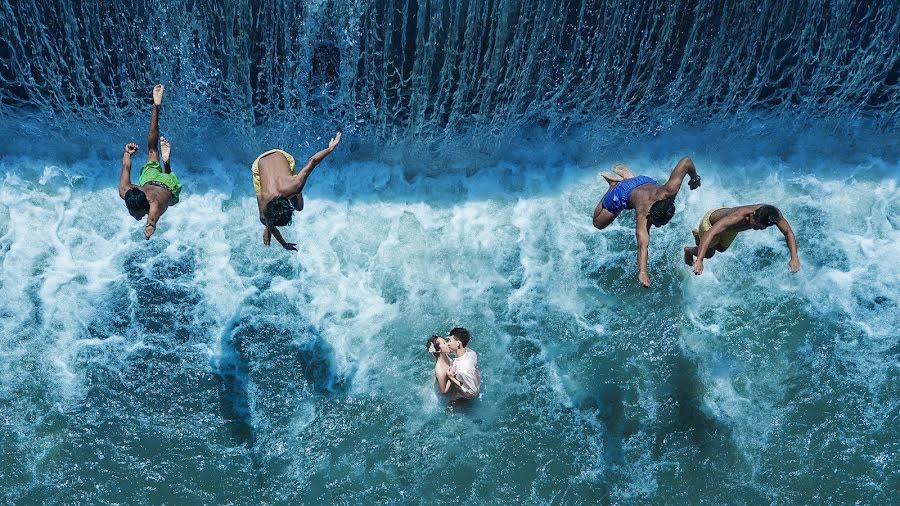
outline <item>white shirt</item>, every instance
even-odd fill
[[[481,378],[477,363],[477,354],[471,350],[467,350],[463,356],[455,358],[452,362],[452,366],[456,373],[456,377],[462,386],[453,389],[454,398],[458,398],[473,399],[478,397],[480,390]]]

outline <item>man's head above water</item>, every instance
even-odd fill
[[[470,334],[467,329],[460,327],[455,327],[449,333],[449,338],[448,345],[451,351],[455,352],[462,348],[467,348],[470,338]]]

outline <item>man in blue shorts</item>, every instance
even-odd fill
[[[638,246],[637,258],[639,271],[638,278],[642,286],[649,287],[651,283],[647,266],[648,260],[649,232],[651,225],[661,227],[669,222],[675,211],[675,198],[686,175],[690,175],[689,186],[692,191],[700,186],[700,178],[690,157],[684,157],[678,163],[665,184],[660,185],[654,180],[646,176],[636,176],[624,165],[615,165],[612,173],[606,171],[601,174],[609,184],[609,188],[596,207],[593,216],[593,225],[598,229],[603,230],[614,221],[620,212],[626,209],[633,209],[637,212],[636,225],[636,235]]]

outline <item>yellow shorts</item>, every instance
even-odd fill
[[[290,167],[291,175],[294,175],[295,163],[294,158],[288,153],[279,149],[273,149],[268,151],[267,151],[257,157],[253,163],[251,169],[253,180],[254,189],[257,196],[261,194],[261,184],[258,164],[260,159],[270,154],[277,152],[282,154],[287,160]]]
[[[710,244],[709,249],[717,249],[717,245],[722,250],[727,249],[733,243],[737,236],[737,232],[732,232],[726,231],[720,233]],[[710,222],[710,218],[713,213],[721,209],[724,209],[724,206],[719,208],[715,208],[706,213],[703,217],[698,228],[698,234],[701,241],[706,233],[709,231],[712,226]]]

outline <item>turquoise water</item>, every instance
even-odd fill
[[[0,0],[0,498],[8,504],[892,504],[900,494],[900,188],[900,1],[796,0],[754,3],[713,0],[636,0],[631,2],[422,0],[93,2]],[[651,233],[649,291],[636,283],[634,217],[629,211],[604,232],[593,229],[590,215],[606,186],[599,174],[617,162],[661,180],[685,154],[694,159],[704,186],[680,193],[673,222]],[[127,212],[116,191],[122,145],[137,141],[143,161],[152,86],[166,84],[160,127],[173,144],[172,166],[185,185],[181,202],[166,212],[150,242]],[[343,143],[314,173],[305,191],[306,208],[283,233],[300,251],[265,248],[248,169],[255,155],[278,146],[304,161],[341,129]],[[797,233],[802,271],[792,276],[783,237],[775,230],[745,233],[698,278],[682,262],[681,250],[709,208],[762,202],[779,206]],[[461,325],[471,330],[484,382],[480,400],[453,410],[436,395],[426,337]]]
[[[733,155],[723,155],[716,137],[695,137],[693,156],[704,182],[700,190],[680,193],[675,220],[652,234],[650,264],[654,287],[645,291],[635,281],[633,215],[625,214],[603,233],[592,228],[589,216],[604,185],[597,171],[619,161],[661,179],[685,152],[684,140],[658,141],[617,158],[548,151],[426,176],[427,168],[355,160],[350,152],[325,161],[309,181],[305,209],[284,232],[298,243],[298,253],[263,246],[246,164],[211,157],[185,167],[178,163],[181,142],[175,138],[174,168],[186,183],[183,201],[166,213],[154,238],[144,242],[140,226],[127,215],[114,187],[115,153],[66,162],[14,156],[0,158],[0,266],[2,273],[0,478],[9,502],[293,503],[444,502],[577,504],[639,502],[794,503],[887,503],[897,490],[898,324],[898,213],[897,161],[794,145],[791,151],[762,156],[755,147],[732,145]],[[803,271],[791,276],[783,238],[773,230],[745,234],[697,278],[679,260],[692,228],[709,207],[759,201],[779,205],[796,230]],[[433,393],[432,360],[422,345],[428,335],[458,325],[471,329],[484,381],[482,397],[467,409],[452,411]]]

